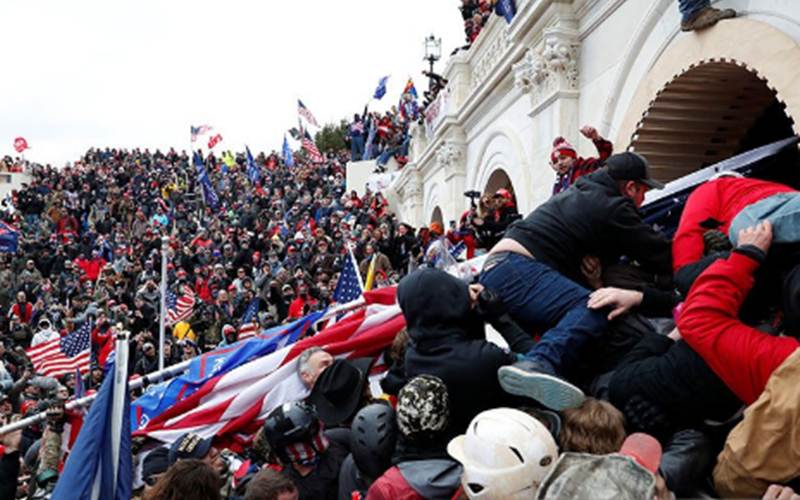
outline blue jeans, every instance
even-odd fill
[[[588,309],[587,304],[589,291],[564,276],[545,264],[518,254],[507,253],[498,263],[481,274],[480,281],[484,286],[497,292],[508,308],[508,312],[523,329],[530,332],[539,327],[549,328],[534,347],[526,356],[536,362],[553,368],[556,374],[568,372],[578,364],[583,349],[589,341],[603,334],[607,325],[606,314]]]
[[[363,156],[364,150],[364,140],[363,136],[351,136],[351,161],[361,161]]]
[[[710,6],[710,0],[678,0],[679,10],[682,16],[682,21],[687,21],[691,19],[697,12],[703,9]]]

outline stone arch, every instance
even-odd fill
[[[431,217],[423,222],[428,224],[432,219],[434,212],[438,209],[440,214],[442,214],[441,205],[441,200],[439,194],[439,184],[435,182],[427,188],[425,198],[423,213],[423,217]]]
[[[531,192],[530,185],[530,167],[520,138],[514,131],[507,127],[498,127],[488,134],[475,155],[476,163],[468,169],[469,175],[467,182],[468,187],[483,193],[494,175],[500,171],[507,177],[510,183],[516,189],[515,193],[526,207],[534,201],[526,194]]]
[[[632,47],[618,82],[622,82],[619,87],[612,90],[615,94],[607,105],[607,115],[613,119],[605,124],[610,127],[616,143],[622,147],[631,146],[643,152],[641,131],[649,112],[662,96],[667,95],[671,83],[682,85],[680,78],[684,75],[699,81],[715,72],[717,77],[737,78],[740,85],[756,85],[754,79],[761,81],[761,90],[767,89],[789,119],[800,117],[800,88],[796,84],[800,76],[800,45],[789,35],[767,23],[747,18],[739,18],[720,23],[712,29],[677,37],[677,28],[656,50],[652,49],[653,40],[638,40],[642,45],[652,46],[646,55],[637,47]],[[710,150],[712,154],[703,156],[713,157],[718,139],[706,133],[691,146],[696,150]],[[684,165],[695,160],[684,158],[682,166],[670,172],[662,170],[660,177],[667,180],[691,167]],[[657,9],[666,8],[666,3],[662,1],[656,4],[652,18],[657,20],[647,24],[653,29],[660,15],[667,19],[669,15]],[[670,99],[680,100],[678,93],[671,93]],[[629,98],[629,102],[624,108],[620,101]],[[743,139],[748,134],[745,130],[738,139]],[[767,99],[766,92],[761,92],[762,97]],[[645,74],[640,78],[636,78],[640,72]],[[727,141],[736,141],[732,135]],[[693,168],[703,166],[702,161]]]
[[[430,220],[429,222],[438,222],[444,225],[444,222],[443,213],[440,207],[438,205],[433,208],[433,209],[431,213]]]
[[[516,202],[516,192],[512,180],[503,168],[498,168],[492,172],[483,188],[482,193],[485,194],[495,193],[498,189],[507,189],[512,195],[515,202]]]
[[[742,152],[794,135],[793,120],[785,112],[785,105],[778,100],[776,91],[747,64],[737,61],[717,61],[711,60],[695,65],[671,80],[657,94],[636,126],[629,148],[644,155],[649,159],[655,177],[663,181],[669,181]]]

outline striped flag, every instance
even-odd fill
[[[255,297],[248,306],[242,318],[239,330],[238,340],[243,340],[254,336],[257,334],[259,327],[257,317],[259,306],[259,299]]]
[[[299,115],[306,119],[309,124],[319,127],[319,124],[313,115],[307,107],[303,104],[301,100],[298,99],[298,111]]]
[[[363,292],[364,287],[362,283],[360,274],[351,248],[348,248],[348,258],[347,258],[340,273],[336,288],[333,295],[333,300],[341,305],[355,300],[359,298]]]
[[[199,136],[209,132],[213,130],[211,126],[207,125],[202,125],[197,127],[191,126],[190,127],[191,138],[191,142],[195,142]]]
[[[37,372],[50,377],[59,377],[77,370],[84,374],[89,371],[91,351],[91,331],[92,327],[90,321],[85,321],[80,327],[65,337],[37,345],[26,350],[26,354]]]
[[[303,149],[307,152],[311,161],[315,163],[319,163],[323,162],[323,158],[319,150],[310,135],[306,131],[302,140],[302,145]]]
[[[251,435],[261,426],[265,417],[271,410],[285,402],[298,400],[308,396],[308,391],[297,374],[297,356],[310,347],[319,345],[334,356],[350,358],[377,356],[392,343],[395,336],[405,325],[402,313],[395,302],[396,288],[387,288],[364,294],[368,307],[314,335],[210,379],[191,395],[179,401],[148,422],[145,427],[135,432],[135,435],[145,435],[164,442],[172,442],[185,432],[195,432],[203,437],[216,436],[230,445],[240,441],[238,434]]]
[[[167,290],[167,295],[166,299],[167,305],[167,323],[171,325],[187,319],[191,316],[196,300],[195,294],[191,287],[184,285],[181,291],[182,294],[179,298],[172,290]]]

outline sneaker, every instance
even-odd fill
[[[504,366],[498,369],[498,379],[501,386],[506,392],[515,395],[529,397],[537,401],[546,407],[557,411],[580,406],[585,398],[583,391],[566,381],[553,374],[548,373],[536,362],[529,360],[523,360],[510,365]]]
[[[736,11],[732,9],[722,9],[722,10],[710,7],[699,10],[690,20],[681,22],[681,30],[686,32],[700,30],[712,26],[721,20],[732,18],[736,16]]]

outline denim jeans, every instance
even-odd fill
[[[682,16],[682,21],[687,21],[699,11],[704,8],[710,6],[710,0],[678,0],[679,10]]]
[[[364,140],[363,136],[351,136],[351,161],[361,161],[364,153]]]
[[[589,291],[562,275],[545,264],[518,254],[509,253],[493,267],[481,274],[480,281],[485,287],[494,290],[507,306],[509,313],[522,328],[530,332],[539,327],[549,328],[526,357],[546,366],[551,366],[556,374],[568,372],[578,364],[584,346],[591,340],[603,334],[607,324],[606,314],[588,309],[587,304]]]

